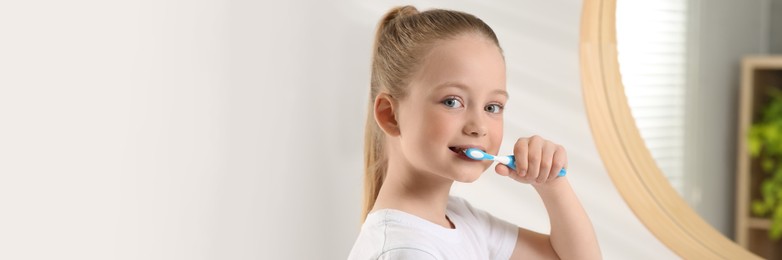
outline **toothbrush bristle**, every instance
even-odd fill
[[[480,150],[475,148],[466,148],[468,149],[464,149],[463,152],[466,156],[472,159],[479,160],[483,159],[485,157],[483,151]]]
[[[470,157],[477,159],[478,158],[482,158],[484,157],[484,153],[482,151],[475,149],[471,149],[469,153]]]

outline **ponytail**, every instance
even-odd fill
[[[362,221],[373,208],[381,187],[385,178],[387,167],[387,156],[384,149],[384,139],[383,135],[374,119],[373,110],[374,102],[370,102],[369,107],[369,111],[365,128],[365,156],[364,198],[362,214]]]
[[[403,6],[391,9],[381,20],[377,28],[373,58],[373,66],[371,80],[371,88],[368,105],[368,113],[365,128],[364,146],[365,154],[364,162],[365,167],[364,186],[364,198],[362,214],[362,220],[366,218],[367,214],[371,211],[374,205],[385,178],[388,162],[385,147],[384,133],[380,129],[374,117],[374,101],[381,90],[383,83],[382,81],[387,78],[385,70],[378,68],[377,63],[383,62],[378,52],[381,47],[381,42],[384,31],[390,22],[399,17],[409,16],[417,14],[418,10],[412,6]]]

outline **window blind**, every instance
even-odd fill
[[[680,194],[684,194],[685,144],[685,124],[687,77],[687,29],[688,9],[687,0],[630,1],[618,0],[617,5],[616,19],[618,58],[625,91],[631,111],[641,135],[655,160],[672,185]]]

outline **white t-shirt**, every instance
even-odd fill
[[[456,229],[449,229],[411,214],[393,209],[382,209],[370,213],[363,224],[359,235],[347,259],[504,259],[508,259],[513,252],[517,238],[518,229],[515,225],[494,217],[486,212],[472,207],[467,201],[461,198],[450,196],[446,210],[446,214],[454,225]]]

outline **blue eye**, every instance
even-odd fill
[[[451,108],[457,108],[462,106],[462,103],[458,99],[451,97],[452,98],[448,98],[442,101],[441,103]]]
[[[499,104],[491,104],[485,107],[485,111],[492,113],[501,113],[503,108],[503,106]]]

